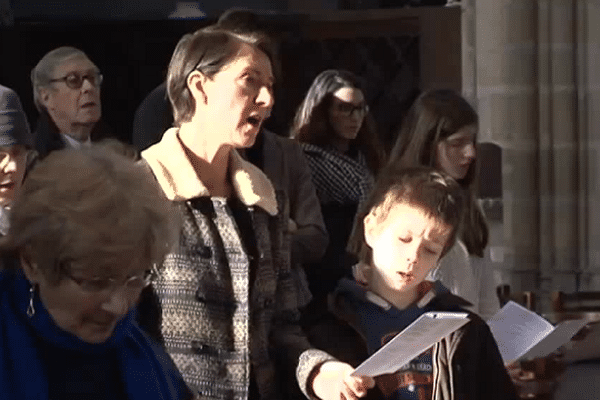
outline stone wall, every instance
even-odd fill
[[[463,0],[463,86],[465,95],[476,104],[480,115],[480,139],[500,144],[503,150],[503,241],[491,244],[502,255],[497,266],[502,278],[516,290],[538,290],[543,305],[551,290],[570,291],[600,289],[600,247],[598,175],[599,114],[600,76],[598,53],[600,42],[600,4],[594,0],[503,0],[487,1]]]

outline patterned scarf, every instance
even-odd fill
[[[374,179],[367,165],[366,160],[362,152],[358,151],[356,160],[330,147],[326,148],[306,143],[301,144],[312,172],[312,178],[321,204],[335,203],[346,204],[352,203],[359,204],[366,199],[373,187]]]

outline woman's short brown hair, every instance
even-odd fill
[[[105,146],[93,146],[88,149],[67,149],[53,152],[33,168],[29,174],[11,211],[9,232],[6,246],[17,251],[31,263],[35,263],[50,281],[57,282],[68,273],[68,264],[73,261],[98,268],[114,265],[126,259],[131,259],[148,265],[159,264],[170,249],[177,232],[178,225],[171,204],[166,198],[149,170],[145,165],[117,153]]]
[[[241,44],[245,43],[265,53],[273,66],[274,60],[274,51],[271,43],[267,36],[258,32],[235,32],[213,25],[199,30],[191,34],[184,35],[177,45],[170,62],[167,75],[167,88],[168,96],[172,106],[175,126],[179,126],[191,119],[195,111],[195,101],[187,85],[187,78],[189,74],[196,70],[211,78],[237,56]]]

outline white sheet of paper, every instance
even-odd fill
[[[427,312],[421,316],[355,369],[353,376],[376,376],[395,372],[438,341],[470,321],[467,313],[435,312]]]
[[[534,345],[554,329],[553,325],[537,314],[518,304],[512,301],[510,301],[491,318],[487,322],[495,339],[503,359],[506,363],[517,359],[523,355]]]
[[[555,328],[552,324],[534,312],[514,302],[510,301],[487,322],[496,341],[504,362],[511,362],[520,358],[527,358],[544,357],[565,343],[586,324],[585,320],[564,321]]]
[[[543,357],[551,353],[567,342],[581,329],[589,322],[584,319],[578,319],[576,320],[569,320],[559,323],[552,332],[535,345],[521,357],[527,359]]]

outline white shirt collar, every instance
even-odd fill
[[[76,149],[79,149],[83,147],[90,147],[91,145],[91,138],[89,137],[84,141],[80,141],[66,134],[61,133],[63,140],[68,147]]]

